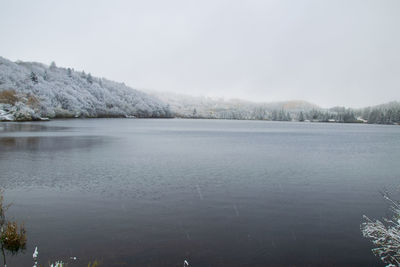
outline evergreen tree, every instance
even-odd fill
[[[400,108],[398,109],[397,109],[395,117],[395,122],[400,123]]]
[[[38,78],[34,72],[32,71],[30,75],[30,78],[34,84],[37,84],[38,82]]]
[[[90,73],[89,73],[86,79],[87,79],[87,82],[91,84],[93,83],[93,79]]]
[[[50,69],[53,70],[57,69],[56,68],[56,64],[53,60],[50,65]]]
[[[286,115],[286,121],[291,121],[292,120],[291,116],[289,112],[287,112]]]
[[[273,110],[272,113],[272,119],[273,121],[277,121],[278,119],[278,114],[276,110]]]
[[[304,115],[302,111],[300,111],[299,117],[299,121],[302,122],[304,122],[305,118],[304,120]]]
[[[369,113],[368,118],[368,123],[370,123],[375,124],[373,123],[378,123],[379,118],[380,114],[379,116],[379,111],[376,109],[374,109]]]

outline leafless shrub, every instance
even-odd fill
[[[385,218],[384,217],[383,222],[379,220],[373,221],[364,215],[365,222],[361,223],[361,229],[363,236],[371,240],[376,247],[372,251],[376,256],[380,257],[380,259],[390,267],[400,266],[400,203],[395,201],[391,199],[387,193],[382,194],[386,200],[391,203],[391,210],[394,214],[391,219]]]

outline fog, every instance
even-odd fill
[[[325,107],[340,105],[355,107],[367,106],[400,99],[400,37],[399,33],[400,19],[400,2],[396,0],[372,1],[190,1],[22,1],[1,0],[0,5],[0,55],[13,60],[36,61],[48,63],[55,61],[58,66],[71,67],[121,82],[139,89],[166,91],[188,94],[235,98],[266,102],[299,99],[310,101]]]

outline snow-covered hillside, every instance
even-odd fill
[[[184,95],[172,93],[148,91],[148,93],[168,104],[170,108],[176,117],[193,118],[226,119],[253,120],[290,121],[336,122],[346,122],[390,124],[400,124],[400,102],[392,102],[385,104],[359,109],[355,109],[342,107],[322,108],[309,102],[300,100],[276,102],[253,102],[237,99],[230,99],[205,97]]]
[[[8,121],[39,120],[43,118],[96,117],[131,117],[148,118],[169,117],[256,120],[336,122],[362,122],[388,124],[400,124],[400,102],[393,102],[382,105],[360,109],[354,109],[339,107],[325,109],[305,101],[292,101],[259,103],[242,100],[229,100],[205,97],[196,97],[171,93],[151,92],[142,92],[131,88],[122,83],[118,83],[102,78],[93,77],[90,73],[79,72],[69,68],[58,67],[53,63],[49,66],[40,63],[28,62],[12,62],[0,56],[0,121]]]
[[[259,103],[237,99],[230,99],[216,98],[197,96],[199,97],[170,93],[149,91],[150,94],[158,98],[169,105],[174,114],[179,117],[190,118],[234,119],[261,120],[291,120],[291,118],[296,118],[300,112],[308,112],[312,110],[321,110],[321,108],[311,103],[304,101],[294,101],[272,102]]]
[[[80,72],[67,68],[56,67],[54,63],[49,66],[40,63],[28,62],[12,62],[0,56],[0,120],[34,120],[43,117],[55,118],[78,117],[121,117],[125,116],[146,117],[171,117],[171,113],[168,107],[160,100],[147,94],[131,88],[122,83],[115,82],[102,78],[92,77],[90,73]]]

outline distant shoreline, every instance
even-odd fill
[[[302,123],[306,124],[313,123],[338,124],[354,124],[377,125],[392,125],[396,126],[400,125],[400,124],[396,123],[371,123],[359,121],[348,122],[330,121],[300,121],[294,120],[290,121],[276,120],[268,120],[246,119],[222,118],[216,118],[194,117],[196,118],[178,116],[174,117],[140,117],[132,118],[120,116],[116,116],[112,117],[78,117],[77,118],[71,117],[58,117],[49,119],[47,118],[40,120],[37,119],[33,120],[15,120],[11,121],[7,120],[0,120],[0,124],[3,123],[15,123],[38,122],[60,121],[65,120],[84,120],[107,119],[124,119],[133,120],[154,119],[169,120],[173,119],[182,120],[214,120],[237,121],[248,121],[269,122],[292,123]]]

